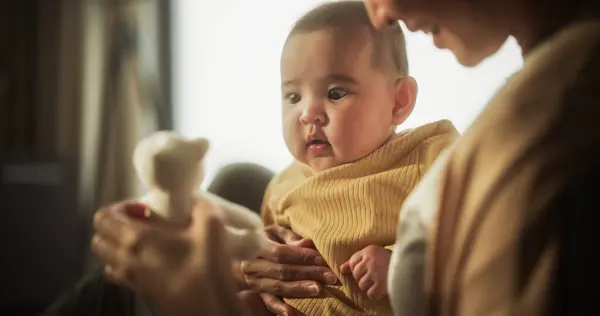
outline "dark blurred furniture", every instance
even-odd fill
[[[53,160],[13,159],[4,159],[0,158],[0,248],[2,252],[2,261],[0,271],[0,315],[37,315],[41,312],[64,291],[75,283],[81,275],[87,242],[85,225],[78,210],[77,191],[77,166],[73,163]]]
[[[261,208],[266,188],[273,177],[274,173],[265,167],[251,163],[235,163],[223,167],[217,174],[208,188],[208,191],[225,199],[244,206],[257,213],[260,213]]]

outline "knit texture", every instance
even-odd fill
[[[438,156],[459,134],[449,121],[440,121],[397,134],[384,145],[363,159],[314,174],[308,166],[295,162],[274,179],[267,189],[262,212],[263,219],[266,225],[274,223],[290,228],[302,237],[312,239],[316,247],[332,270],[341,281],[341,286],[324,286],[324,297],[307,299],[285,299],[286,303],[308,316],[347,315],[392,315],[390,304],[386,299],[379,301],[370,300],[359,288],[351,276],[341,274],[339,267],[355,253],[369,245],[378,245],[390,249],[395,242],[396,229],[400,208],[404,200]]]

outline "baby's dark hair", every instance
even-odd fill
[[[373,50],[372,52],[373,64],[377,69],[385,71],[392,71],[396,74],[403,76],[408,75],[408,64],[404,34],[398,23],[381,30],[374,28],[370,21],[365,7],[362,1],[345,0],[327,3],[319,6],[306,13],[297,21],[288,35],[288,39],[295,34],[317,31],[326,29],[341,28],[364,27],[370,32]]]

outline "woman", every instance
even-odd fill
[[[438,161],[439,174],[429,174],[417,190],[421,196],[413,207],[426,214],[436,213],[432,235],[417,221],[405,220],[399,230],[394,273],[400,277],[392,282],[391,301],[399,315],[427,310],[433,315],[548,315],[575,312],[591,303],[597,290],[577,291],[584,281],[580,277],[585,274],[593,284],[594,269],[564,269],[592,267],[598,260],[580,249],[586,249],[585,239],[573,234],[573,228],[563,226],[579,217],[591,219],[594,209],[589,200],[600,191],[592,175],[598,174],[600,158],[600,131],[595,127],[600,101],[600,83],[596,78],[600,69],[600,21],[597,1],[482,0],[478,1],[441,0],[419,1],[367,1],[373,23],[382,27],[391,18],[402,18],[410,30],[431,33],[436,46],[450,49],[462,65],[474,66],[499,49],[509,36],[514,36],[521,47],[525,61],[524,66],[491,101],[458,142],[444,161]],[[404,275],[419,271],[419,255],[414,252],[415,246],[426,242],[430,236],[425,287],[426,296],[421,307],[403,300],[421,286]],[[578,230],[585,227],[587,221],[581,221]],[[577,294],[563,293],[565,287]],[[426,205],[432,199],[438,203]],[[576,255],[566,253],[582,251]]]
[[[399,278],[390,283],[392,302],[398,315],[425,308],[432,315],[527,315],[582,314],[580,309],[592,306],[597,291],[585,291],[584,284],[595,284],[597,273],[586,267],[598,267],[598,261],[586,236],[591,229],[593,207],[589,200],[600,192],[595,176],[600,174],[600,129],[595,127],[600,108],[600,82],[596,78],[600,72],[600,22],[596,1],[522,0],[366,0],[374,24],[382,28],[394,19],[404,20],[410,30],[431,33],[436,46],[451,50],[462,65],[474,66],[499,49],[509,36],[514,36],[522,49],[525,60],[523,69],[499,92],[443,161],[438,161],[440,171],[418,187],[418,191],[436,201],[429,206],[415,205],[436,215],[432,235],[417,222],[405,221],[398,243],[411,239],[420,244],[428,243],[428,258],[425,273],[425,299],[398,305],[393,300],[411,291],[418,291],[419,281]],[[104,210],[97,217],[94,250],[109,266],[108,275],[116,282],[127,285],[143,294],[169,315],[237,315],[237,311],[223,310],[236,297],[231,285],[233,277],[221,268],[229,263],[227,256],[210,253],[216,250],[206,244],[208,230],[218,235],[221,227],[209,216],[199,217],[188,231],[168,234],[159,228],[146,226],[126,220],[120,210]],[[423,252],[411,253],[412,245],[404,243],[397,247],[395,269],[419,272],[412,260],[421,261]],[[157,247],[175,239],[186,255],[174,256]],[[208,299],[210,303],[194,303],[195,292],[185,288],[215,291]],[[162,238],[148,238],[157,231],[163,231]]]

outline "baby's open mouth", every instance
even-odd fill
[[[327,142],[327,141],[315,139],[308,142],[307,145],[308,152],[312,153],[317,155],[322,153],[330,147],[330,143]]]
[[[323,140],[314,139],[314,140],[309,141],[308,146],[314,145],[318,145],[329,144],[329,143]]]

